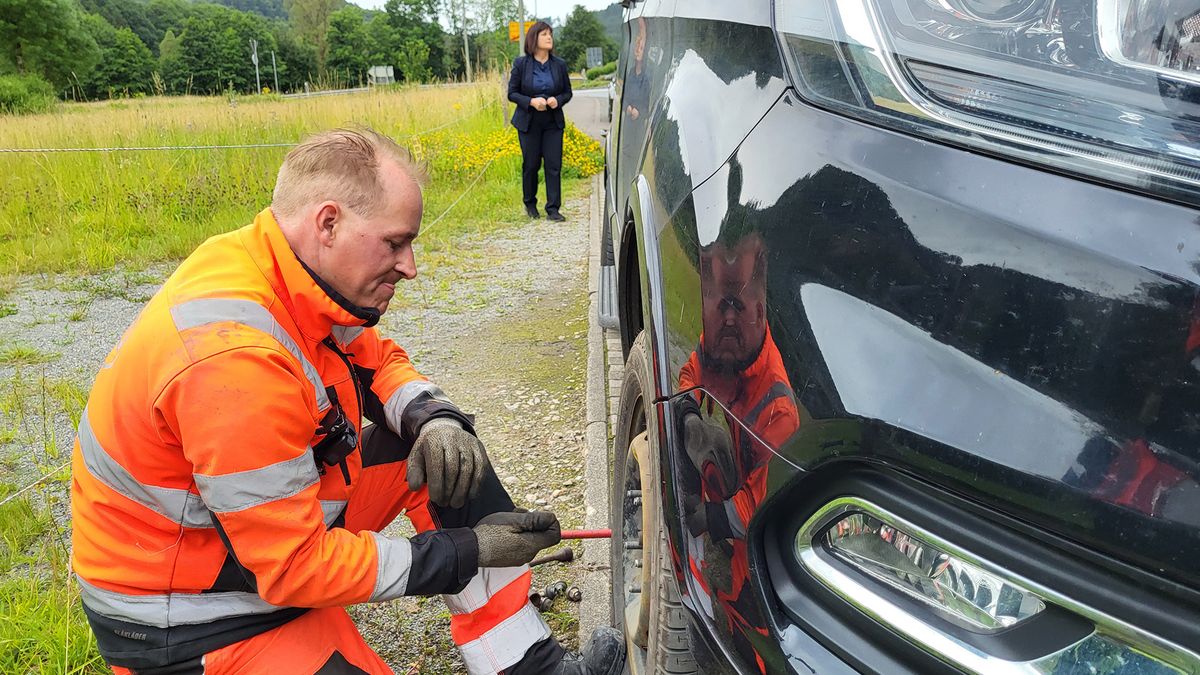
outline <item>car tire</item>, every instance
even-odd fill
[[[614,434],[614,469],[610,495],[611,517],[614,536],[610,549],[613,578],[613,624],[624,631],[630,652],[630,672],[670,675],[687,675],[699,672],[693,654],[686,612],[681,602],[671,561],[659,489],[644,489],[635,497],[635,486],[661,486],[657,433],[647,434],[647,420],[653,419],[650,408],[654,395],[651,366],[644,332],[637,336],[626,359]],[[627,543],[636,543],[641,548],[630,548]],[[641,593],[631,593],[630,588],[639,588]]]

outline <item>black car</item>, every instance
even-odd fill
[[[626,359],[612,466],[614,620],[627,632],[633,673],[754,672],[1198,673],[1200,661],[1200,0],[628,0],[606,176],[605,258],[601,282],[602,321],[619,328]]]

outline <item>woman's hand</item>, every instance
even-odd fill
[[[555,97],[551,97],[546,100],[547,105],[552,109],[556,109],[558,106],[558,102]]]
[[[545,98],[537,97],[530,100],[530,105],[539,111],[545,111],[547,107],[547,102]]]

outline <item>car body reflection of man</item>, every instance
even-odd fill
[[[765,624],[748,583],[749,571],[745,532],[766,491],[770,448],[782,445],[800,426],[800,415],[792,387],[766,321],[766,256],[761,236],[753,233],[731,242],[720,241],[700,252],[703,330],[698,347],[680,371],[679,390],[701,387],[680,399],[678,411],[686,452],[698,476],[684,491],[691,552],[690,571],[715,603],[712,614],[719,628],[728,628],[739,650],[765,673],[765,666],[748,637],[750,630],[766,635]],[[715,398],[746,428],[732,422],[727,427],[705,420],[717,410]]]
[[[1139,435],[1119,443],[1104,434],[1088,440],[1062,481],[1108,502],[1162,520],[1194,526],[1200,525],[1200,481],[1193,462],[1180,453]],[[1144,428],[1151,427],[1165,414],[1168,421],[1158,426],[1196,429],[1200,415],[1170,403],[1171,392],[1152,387],[1146,394],[1136,422]],[[1155,379],[1163,384],[1187,380],[1200,370],[1200,293],[1193,302],[1180,373],[1162,372]]]
[[[629,65],[622,88],[624,120],[625,127],[621,130],[623,136],[631,137],[637,141],[628,145],[640,148],[642,139],[645,133],[647,119],[649,111],[650,85],[646,64],[647,25],[644,17],[639,17],[635,23],[636,34],[632,47],[633,62]]]

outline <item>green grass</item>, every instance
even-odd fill
[[[32,346],[20,344],[0,346],[0,366],[32,365],[50,362],[58,358],[60,354],[44,352]]]
[[[18,498],[0,507],[0,572],[8,572],[16,564],[26,561],[26,551],[46,533],[50,527],[50,519],[46,513],[35,511],[28,499]],[[8,495],[12,489],[2,489],[0,495]]]
[[[36,458],[45,470],[60,462],[67,448],[64,443],[61,448],[59,441],[71,440],[57,438],[55,421],[65,418],[72,428],[76,427],[87,399],[87,389],[75,379],[17,370],[13,375],[0,381],[0,445],[22,440],[26,450],[32,439],[40,448],[40,455]]]
[[[55,526],[47,505],[62,499],[70,472],[65,468],[30,491],[0,506],[0,673],[109,673],[96,649],[94,638],[83,614],[78,592],[70,572],[65,533]],[[42,419],[65,413],[77,419],[82,406],[83,388],[66,380],[24,377],[19,373],[0,383],[0,444],[18,439],[17,425],[26,423],[26,417],[36,412]],[[37,478],[59,460],[52,432],[42,429],[44,455],[35,457],[35,472],[22,480]],[[5,475],[14,476],[20,467],[15,457],[7,456],[0,463]],[[0,502],[21,487],[10,483],[0,485]]]
[[[17,309],[14,305],[8,304],[0,304],[0,318],[11,316],[17,313]]]
[[[57,378],[43,378],[43,386],[47,395],[57,408],[70,419],[72,428],[77,426],[82,412],[87,402],[88,390],[73,380]]]
[[[34,508],[29,499],[19,498],[0,508],[0,673],[75,673],[96,674],[109,672],[96,649],[94,638],[83,614],[80,599],[71,574],[66,550],[44,509]]]
[[[110,153],[0,154],[0,171],[9,178],[0,185],[0,268],[9,273],[67,272],[75,274],[181,259],[207,237],[242,226],[269,203],[277,169],[288,148]],[[224,99],[139,100],[120,111],[107,106],[71,107],[60,113],[19,118],[0,127],[0,147],[86,147],[293,142],[312,132],[352,123],[369,125],[412,146],[432,137],[448,144],[463,138],[490,138],[515,134],[503,119],[498,87],[487,86],[391,92],[292,100],[244,100],[232,108]],[[437,228],[439,235],[496,227],[509,221],[495,218],[497,204],[516,217],[520,213],[519,158],[507,157],[493,164],[483,182]],[[427,219],[436,217],[468,187],[477,171],[455,169],[464,162],[439,162],[439,146],[426,143],[422,149],[435,171],[425,200]],[[432,134],[418,135],[448,122],[450,126]]]

